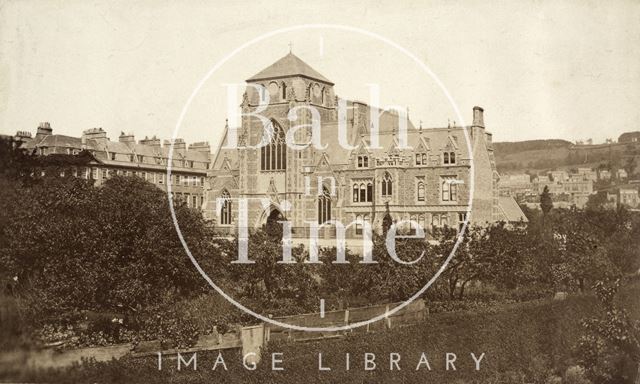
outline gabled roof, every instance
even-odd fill
[[[247,80],[248,82],[262,80],[294,76],[301,76],[320,81],[333,85],[333,83],[310,66],[298,57],[291,53],[290,53],[285,56]]]
[[[506,222],[520,222],[518,221],[528,222],[527,218],[514,198],[510,196],[499,196],[498,199],[499,207],[501,214],[501,220],[504,220]]]

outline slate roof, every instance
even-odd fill
[[[506,222],[518,222],[522,220],[524,222],[528,222],[528,220],[516,201],[513,197],[509,196],[500,196],[498,198],[499,208],[501,213],[501,217],[500,219]]]
[[[247,80],[247,82],[277,78],[296,76],[301,76],[320,81],[333,85],[333,83],[298,57],[292,53],[290,53],[285,56]]]

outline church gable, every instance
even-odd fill
[[[419,139],[417,147],[415,149],[416,152],[427,152],[431,151],[430,140],[427,138],[422,137],[422,134]]]
[[[231,171],[232,169],[231,164],[228,158],[225,156],[222,162],[222,164],[220,169],[224,171]]]
[[[445,147],[446,150],[458,150],[458,145],[457,136],[448,135],[447,140]]]
[[[320,159],[316,165],[315,171],[328,171],[332,172],[333,170],[331,167],[328,156],[326,153],[322,153]]]

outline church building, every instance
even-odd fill
[[[470,143],[466,141],[464,127],[451,125],[434,128],[415,127],[407,117],[392,111],[380,112],[378,146],[372,146],[370,132],[372,125],[369,105],[356,101],[339,99],[334,92],[334,83],[293,54],[289,53],[248,80],[241,107],[243,115],[237,130],[227,127],[208,173],[205,188],[205,216],[212,221],[219,234],[237,233],[239,226],[246,225],[250,230],[260,228],[270,221],[290,221],[293,238],[308,238],[311,223],[323,224],[336,219],[347,227],[346,238],[362,237],[362,222],[370,223],[374,231],[381,232],[383,217],[388,213],[394,222],[409,220],[419,223],[428,235],[434,227],[446,226],[459,228],[466,219],[472,181],[473,189],[470,224],[481,224],[504,220],[499,204],[497,183],[499,178],[495,166],[491,134],[486,131],[481,107],[473,107],[472,124],[466,127]],[[322,150],[310,145],[303,149],[293,149],[285,143],[289,131],[292,127],[310,123],[313,116],[306,108],[297,108],[297,121],[291,122],[288,117],[291,110],[300,106],[313,107],[320,116]],[[244,115],[257,109],[267,93],[270,104],[260,114],[268,119],[272,132],[270,144],[258,148],[250,148],[261,143],[265,134],[265,125],[257,117]],[[346,133],[351,149],[341,145],[338,128],[341,102],[346,105]],[[311,130],[298,129],[292,135],[297,143],[310,142]],[[239,218],[238,199],[249,199],[247,220]],[[321,227],[321,236],[328,239],[335,236],[335,225],[328,224]],[[406,119],[407,137],[405,149],[401,144],[400,129],[402,118]],[[224,148],[231,135],[236,133],[239,148]],[[407,223],[404,229],[412,233],[416,231]],[[471,157],[474,163],[473,175],[471,171]]]

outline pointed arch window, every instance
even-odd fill
[[[391,176],[388,172],[386,172],[382,181],[382,196],[387,196],[387,197],[392,195],[393,187],[393,182]]]
[[[359,201],[361,202],[365,202],[367,201],[366,186],[364,183],[361,183],[360,186],[360,196]]]
[[[220,213],[220,224],[227,225],[231,224],[232,218],[231,214],[232,208],[232,203],[230,195],[227,190],[223,190],[221,196],[222,201],[222,205]]]
[[[282,85],[281,90],[282,88],[282,100],[286,100],[287,98],[287,87],[286,83],[283,82]]]
[[[415,156],[415,165],[428,165],[427,154],[425,153],[416,153]]]
[[[455,152],[444,152],[443,157],[443,163],[446,164],[455,164],[456,162],[456,156]]]
[[[421,180],[419,180],[417,186],[417,200],[422,202],[425,201],[425,185],[423,181]]]
[[[364,155],[361,155],[357,156],[357,167],[360,168],[368,168],[369,166],[369,156]]]
[[[365,182],[357,184],[357,183],[353,185],[353,202],[372,202],[373,198],[373,183],[371,182],[364,183]]]
[[[442,201],[457,201],[457,185],[456,181],[454,177],[446,177],[442,178],[441,185],[442,197]]]
[[[273,130],[270,144],[266,145],[261,148],[261,170],[265,171],[278,170],[286,170],[286,149],[285,136],[283,130],[279,124],[272,120],[271,123],[271,127]]]
[[[331,214],[331,198],[329,190],[326,186],[323,186],[323,191],[322,195],[318,199],[318,223],[321,224],[328,222],[332,219]]]

